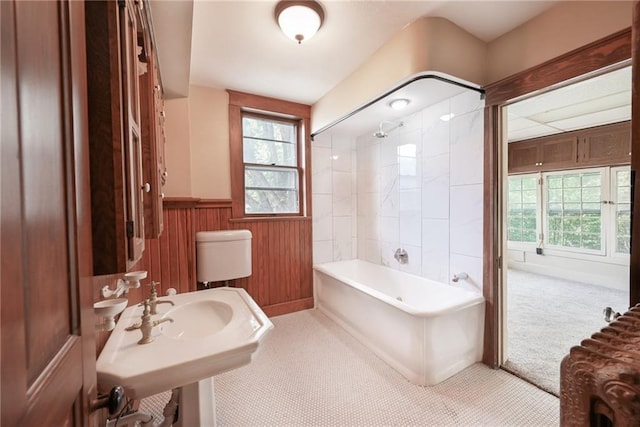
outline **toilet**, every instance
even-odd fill
[[[219,282],[246,277],[252,275],[251,262],[251,243],[252,235],[249,230],[226,230],[222,231],[202,231],[196,233],[196,277],[199,289],[211,287],[214,282]]]

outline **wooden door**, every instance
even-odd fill
[[[84,18],[84,3],[73,1],[51,2],[1,1],[2,42],[2,160],[1,249],[2,254],[1,321],[1,422],[3,426],[90,426],[89,401],[95,394],[95,344],[91,286],[92,264],[87,142],[86,73]]]
[[[508,145],[508,172],[511,173],[528,172],[537,171],[539,168],[540,157],[538,141],[523,141],[521,142],[513,142]]]
[[[640,1],[636,0],[633,4],[633,16],[631,44],[632,58],[632,105],[631,128],[631,147],[632,207],[630,270],[630,306],[640,303]]]

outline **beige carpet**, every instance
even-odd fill
[[[215,378],[217,413],[219,426],[495,426],[557,426],[559,406],[557,398],[502,370],[493,370],[481,364],[477,364],[436,386],[422,387],[411,384],[328,318],[316,310],[308,310],[272,318],[275,327],[250,365],[220,375]]]
[[[530,381],[548,391],[558,395],[559,387],[560,364],[564,356],[568,354],[571,347],[577,345],[606,325],[602,313],[604,306],[610,306],[621,313],[628,309],[628,292],[541,275],[510,269],[508,273],[507,290],[508,360],[505,364],[505,368]]]

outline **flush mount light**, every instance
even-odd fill
[[[389,104],[390,107],[395,110],[401,110],[408,106],[410,102],[410,100],[402,98],[392,100]]]
[[[324,17],[324,12],[321,5],[315,1],[290,1],[284,0],[279,2],[276,6],[274,15],[279,26],[286,36],[299,43],[308,40],[316,33],[323,23]]]

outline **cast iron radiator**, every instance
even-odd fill
[[[627,427],[640,427],[640,303],[590,337],[582,341],[580,346],[573,347],[561,363],[560,382],[560,426]]]

